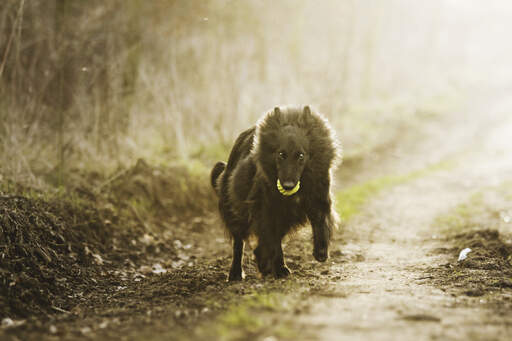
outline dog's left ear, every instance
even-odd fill
[[[304,106],[303,111],[303,113],[307,115],[311,115],[312,111],[311,113],[311,109],[309,105],[305,105],[307,106]]]

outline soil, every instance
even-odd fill
[[[91,176],[87,184],[82,183],[67,194],[51,198],[10,189],[0,195],[0,311],[2,340],[106,339],[147,340],[180,339],[302,339],[363,340],[373,339],[508,339],[512,326],[511,193],[504,184],[512,180],[512,163],[509,139],[512,121],[506,114],[512,104],[504,95],[490,101],[488,97],[470,105],[470,110],[428,122],[420,135],[404,134],[402,142],[338,174],[343,189],[388,174],[404,174],[447,159],[451,160],[451,166],[424,174],[376,193],[335,235],[328,262],[319,264],[312,258],[311,232],[307,227],[287,240],[284,247],[286,261],[293,274],[290,278],[278,280],[259,277],[252,259],[253,240],[246,249],[244,261],[245,281],[230,284],[225,278],[230,265],[230,246],[215,210],[215,202],[206,177],[183,167],[153,167],[141,160],[133,167],[106,179]],[[481,192],[486,193],[478,211],[470,210],[456,230],[449,230],[440,217],[460,214],[456,207]],[[460,251],[468,246],[472,250],[464,261],[457,261]]]
[[[439,250],[441,253],[445,253],[455,258],[463,249],[471,248],[467,258],[453,263],[447,263],[431,269],[431,274],[435,285],[445,288],[452,296],[485,297],[485,302],[493,308],[506,312],[512,311],[512,241],[504,241],[497,230],[490,230],[478,230],[459,234],[447,240],[447,244],[453,247]]]

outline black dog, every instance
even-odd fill
[[[264,275],[272,273],[276,278],[286,277],[290,272],[284,263],[281,241],[287,233],[309,221],[313,229],[314,249],[313,254],[317,261],[324,262],[328,257],[328,245],[336,219],[330,194],[331,172],[336,163],[338,151],[331,128],[323,117],[306,106],[302,108],[276,108],[263,116],[255,126],[241,133],[235,143],[229,157],[228,163],[218,162],[211,171],[211,182],[219,198],[219,211],[233,239],[233,260],[229,275],[229,280],[242,280],[242,260],[244,241],[252,233],[258,237],[258,245],[254,251],[259,271]]]

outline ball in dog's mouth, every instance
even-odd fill
[[[280,193],[285,196],[290,196],[294,194],[299,190],[300,186],[300,181],[298,181],[294,188],[289,190],[285,190],[282,186],[279,179],[277,179],[277,188]]]

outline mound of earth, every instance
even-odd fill
[[[435,285],[450,292],[455,296],[478,297],[482,303],[486,302],[497,308],[512,308],[512,243],[505,241],[503,237],[497,230],[483,229],[468,232],[456,235],[447,240],[451,243],[451,247],[437,250],[453,257],[453,262],[429,269],[431,275]],[[465,248],[471,249],[465,260],[458,260],[459,254]]]
[[[18,195],[0,195],[0,319],[44,318],[59,313],[67,314],[75,308],[93,300],[94,292],[109,292],[111,288],[124,287],[123,282],[128,278],[143,278],[145,274],[159,273],[160,266],[177,269],[194,262],[193,232],[202,233],[205,213],[211,210],[213,191],[209,188],[206,176],[192,175],[184,167],[162,168],[150,166],[140,159],[135,166],[122,172],[102,186],[99,192],[94,190],[94,184],[88,188],[75,189],[70,193],[53,200],[46,200]],[[162,222],[163,233],[156,232],[148,226],[153,222]],[[196,216],[190,222],[185,216]]]
[[[491,230],[485,229],[456,235],[455,238],[457,247],[453,249],[455,251],[464,248],[469,248],[472,250],[468,255],[466,259],[458,263],[461,268],[477,270],[496,270],[502,273],[511,275],[512,265],[512,244],[504,242],[497,230]]]
[[[103,268],[105,261],[102,255],[109,251],[113,247],[111,230],[108,226],[112,217],[92,207],[84,208],[77,208],[66,202],[50,203],[36,199],[29,199],[19,196],[0,196],[0,256],[2,260],[0,264],[0,316],[18,317],[26,317],[34,315],[43,315],[72,309],[80,300],[74,293],[87,290],[95,285],[94,279]]]

